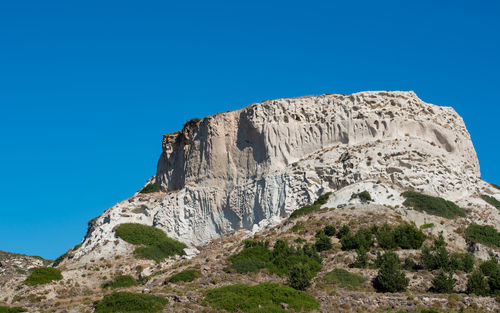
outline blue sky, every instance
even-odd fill
[[[85,234],[88,221],[109,207],[133,194],[155,173],[157,160],[161,152],[161,135],[180,129],[186,120],[242,107],[265,99],[327,93],[349,93],[366,90],[414,90],[424,101],[453,107],[464,118],[478,153],[483,179],[500,183],[500,171],[497,166],[500,71],[500,2],[495,1],[211,1],[0,1],[0,198],[0,249],[55,258],[80,241]]]

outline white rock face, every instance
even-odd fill
[[[162,153],[154,179],[165,192],[152,195],[138,194],[108,210],[95,221],[75,257],[94,254],[109,254],[122,244],[110,245],[102,243],[115,241],[113,227],[124,222],[138,222],[162,228],[170,236],[192,245],[199,245],[230,231],[241,229],[254,230],[286,217],[294,210],[313,201],[318,195],[366,180],[377,181],[396,186],[398,190],[414,189],[441,196],[451,200],[458,200],[476,193],[480,179],[479,163],[468,132],[461,118],[452,108],[437,106],[423,102],[412,92],[362,92],[351,95],[326,95],[264,101],[239,110],[213,115],[196,122],[189,122],[181,131],[164,136]]]

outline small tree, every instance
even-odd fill
[[[324,232],[326,235],[331,237],[331,236],[335,235],[336,231],[336,228],[332,225],[326,225],[324,229]]]
[[[338,238],[341,239],[345,236],[349,234],[350,234],[350,229],[348,225],[343,225],[339,230],[338,234],[337,235]]]
[[[474,294],[480,296],[487,296],[489,293],[489,287],[486,281],[484,276],[480,271],[476,270],[477,271],[473,271],[469,278],[467,282],[467,293],[470,294]]]
[[[315,243],[315,247],[317,251],[321,252],[322,251],[330,250],[332,248],[332,244],[330,238],[323,232],[319,232],[316,236],[317,238]]]
[[[491,273],[491,274],[488,278],[488,284],[492,295],[500,295],[500,269],[496,268],[498,269]]]
[[[291,287],[298,290],[304,290],[311,285],[311,280],[314,276],[314,275],[307,266],[299,263],[294,265],[290,270],[288,277],[288,282]]]
[[[361,248],[357,250],[356,249],[357,255],[357,256],[354,262],[354,263],[351,264],[350,267],[357,268],[366,268],[368,264],[368,259],[367,252],[365,249]]]
[[[374,287],[379,291],[384,292],[396,292],[405,291],[409,283],[409,279],[406,277],[405,273],[401,271],[401,266],[400,261],[398,255],[393,252],[387,252],[380,258],[382,258],[379,271],[374,283]]]
[[[452,293],[454,289],[455,281],[451,273],[448,275],[441,269],[437,275],[433,278],[432,283],[431,291],[437,293]]]
[[[387,224],[385,224],[377,230],[376,237],[379,247],[383,249],[395,249],[397,246],[392,228],[392,227]]]

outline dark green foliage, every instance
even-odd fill
[[[496,184],[492,183],[490,183],[491,186],[495,188],[500,190],[500,186]]]
[[[461,270],[467,272],[472,271],[474,264],[474,256],[471,254],[463,254],[455,253],[451,255],[448,253],[444,239],[440,233],[439,238],[435,240],[433,246],[425,246],[422,248],[421,259],[421,264],[424,269],[433,270],[442,269],[446,271],[450,271]]]
[[[331,236],[330,237],[335,235],[336,231],[336,230],[335,226],[331,225],[326,225],[324,228],[324,232],[327,236]]]
[[[292,219],[296,218],[300,216],[308,214],[312,212],[320,209],[320,207],[326,203],[328,199],[331,194],[331,192],[329,192],[322,195],[311,205],[307,205],[300,208],[291,213],[290,217],[288,218]]]
[[[141,190],[140,189],[140,193],[146,194],[149,193],[159,192],[161,191],[160,186],[154,183],[151,183],[147,185]]]
[[[487,296],[489,293],[489,287],[486,281],[484,276],[480,271],[476,270],[477,271],[473,271],[469,278],[467,282],[467,293],[470,294],[474,294],[480,296]]]
[[[119,288],[123,288],[137,285],[138,283],[137,282],[132,276],[128,275],[119,275],[121,276],[116,276],[113,280],[102,284],[102,288],[110,288],[114,289]]]
[[[482,196],[481,194],[481,198],[491,205],[498,209],[500,209],[500,201],[495,198],[491,196],[486,195],[483,194]]]
[[[403,249],[419,249],[422,245],[426,238],[423,232],[419,230],[414,226],[407,223],[405,223],[397,226],[394,230],[394,237],[397,245]]]
[[[342,250],[352,250],[361,248],[368,251],[374,244],[373,236],[370,230],[366,228],[360,228],[355,235],[349,234],[345,235],[341,238]]]
[[[405,273],[401,271],[401,266],[400,261],[398,255],[393,252],[387,252],[381,257],[380,268],[374,282],[374,286],[378,291],[383,292],[398,292],[405,291],[409,283],[409,279],[406,277]]]
[[[367,202],[372,200],[371,196],[368,191],[364,190],[366,191],[359,192],[361,193],[356,193],[352,194],[351,199],[355,198],[359,198],[362,202]]]
[[[341,288],[345,288],[353,290],[357,288],[366,281],[362,276],[355,274],[349,272],[343,269],[335,269],[324,276],[324,280],[328,283],[332,283]]]
[[[404,263],[404,269],[410,271],[415,271],[419,269],[419,267],[412,258],[408,257],[406,257]]]
[[[427,223],[420,226],[421,231],[422,230],[429,228],[431,228],[435,226],[434,223]]]
[[[314,246],[318,252],[329,250],[332,248],[332,244],[330,238],[323,232],[319,232],[316,236],[316,241]]]
[[[500,268],[496,267],[498,268],[490,274],[488,278],[488,284],[490,289],[490,293],[493,295],[500,295]]]
[[[23,312],[27,312],[27,310],[23,308],[18,307],[14,307],[0,306],[0,313],[12,313]]]
[[[349,234],[350,234],[350,229],[348,225],[343,225],[339,230],[338,234],[337,235],[338,238],[341,239],[345,236]]]
[[[356,251],[357,255],[355,260],[351,265],[350,263],[350,267],[357,268],[366,268],[368,265],[368,261],[367,250],[361,248],[357,250]]]
[[[475,224],[471,224],[466,230],[465,235],[466,240],[470,242],[475,242],[483,244],[489,246],[493,246],[500,247],[500,233],[492,226],[486,225],[488,226],[483,226]]]
[[[414,208],[414,209],[425,212],[429,214],[446,218],[451,219],[457,216],[465,216],[464,210],[459,207],[454,203],[439,197],[435,197],[412,191],[407,191],[402,193],[402,196],[406,198],[406,199],[403,203],[405,206]]]
[[[289,308],[297,312],[305,312],[318,309],[320,306],[318,301],[306,293],[289,287],[279,285],[275,283],[263,283],[253,286],[242,284],[231,285],[213,289],[208,291],[203,302],[204,305],[208,305],[220,311],[225,310],[229,312],[287,312],[278,310],[281,303],[287,303]],[[263,308],[270,308],[270,310],[263,310]]]
[[[56,259],[53,263],[52,266],[55,267],[59,265],[67,256],[67,252],[63,254],[57,258]]]
[[[433,278],[432,283],[431,291],[437,293],[452,293],[454,289],[455,284],[455,280],[453,278],[451,273],[447,275],[443,270],[440,270],[438,274]]]
[[[297,263],[292,266],[288,275],[288,284],[293,288],[299,290],[305,290],[311,285],[311,281],[317,273],[312,272],[310,268],[300,263]]]
[[[499,270],[499,266],[498,261],[495,257],[490,257],[490,259],[481,263],[479,267],[480,271],[486,276],[489,276],[494,272],[498,270]]]
[[[168,303],[167,299],[147,294],[142,294],[126,292],[115,292],[105,296],[102,300],[98,301],[95,306],[95,313],[115,313],[119,312],[124,313],[151,312],[161,312],[164,306]]]
[[[156,260],[158,262],[172,255],[183,255],[186,245],[174,239],[167,237],[165,233],[161,230],[152,226],[134,223],[125,223],[119,225],[115,231],[117,236],[130,243],[136,245],[145,245],[135,249],[134,254],[140,258]]]
[[[184,270],[170,277],[168,281],[172,283],[175,283],[181,281],[186,282],[190,282],[201,276],[201,272],[197,270]]]
[[[297,264],[301,264],[307,267],[315,275],[321,268],[321,258],[313,247],[306,245],[295,248],[288,245],[288,242],[279,239],[274,245],[274,249],[270,251],[268,242],[246,241],[244,249],[240,253],[230,256],[227,260],[233,264],[223,269],[228,272],[235,271],[239,273],[257,272],[263,268],[268,268],[271,272],[282,276],[286,276],[290,274],[290,269]]]
[[[24,283],[28,285],[33,285],[46,284],[56,280],[59,280],[63,278],[61,273],[59,269],[50,267],[38,267],[40,268],[35,268],[31,270],[31,274],[27,277]]]
[[[77,251],[82,245],[82,243],[80,243],[78,244],[73,247],[73,251]]]
[[[387,224],[385,224],[380,227],[376,233],[376,236],[377,242],[380,248],[385,249],[394,249],[398,246],[397,245],[395,238],[395,234],[391,226]]]
[[[460,270],[468,273],[472,271],[474,267],[474,255],[470,253],[466,253],[462,254],[458,253],[454,253],[450,255],[449,264],[449,270]]]
[[[196,124],[202,119],[199,118],[193,118],[189,120],[184,123],[183,128],[187,128],[185,127]]]

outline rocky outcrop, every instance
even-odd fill
[[[156,226],[166,231],[168,235],[190,244],[201,244],[230,231],[240,229],[254,230],[285,217],[302,205],[310,202],[323,192],[337,189],[364,180],[380,180],[403,189],[414,189],[456,200],[476,192],[480,174],[478,160],[468,132],[461,117],[451,108],[425,103],[412,92],[362,92],[350,95],[326,95],[264,101],[239,110],[213,115],[198,121],[188,122],[181,131],[164,136],[156,176],[149,181],[160,185],[163,192],[152,196],[138,194],[108,210],[93,222],[82,247],[74,256],[79,257],[97,249],[100,253],[113,252],[116,247],[102,243],[114,241],[113,227],[122,222],[138,222]]]

